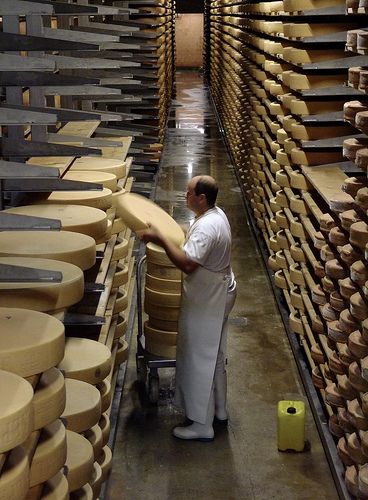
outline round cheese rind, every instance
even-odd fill
[[[58,472],[56,475],[44,483],[40,499],[38,500],[68,500],[69,498],[68,487],[68,483],[66,478],[62,472]]]
[[[127,342],[123,339],[121,339],[118,344],[118,348],[116,352],[114,366],[115,368],[128,359],[129,353],[129,346]]]
[[[42,374],[35,390],[32,402],[34,410],[34,430],[42,428],[59,418],[65,407],[66,397],[65,382],[63,374],[57,368],[53,367]]]
[[[162,292],[181,293],[182,280],[174,280],[164,279],[150,275],[149,273],[146,273],[145,279],[145,283],[147,287],[153,290],[161,291]]]
[[[54,476],[64,465],[67,456],[66,441],[66,430],[61,420],[57,420],[46,427],[42,429],[33,457],[30,468],[30,487],[32,487],[46,481]]]
[[[94,498],[98,498],[99,495],[101,490],[102,482],[102,470],[100,465],[95,460],[94,465],[94,470],[92,478],[90,482],[90,484],[92,488],[94,496]]]
[[[177,342],[177,331],[166,331],[157,329],[151,326],[147,320],[144,324],[144,333],[146,341],[165,345],[176,346]]]
[[[85,485],[90,479],[92,475],[94,459],[92,446],[88,440],[83,436],[73,431],[67,430],[66,433],[67,444],[66,475],[69,486],[69,492],[77,490]]]
[[[88,439],[91,444],[93,448],[95,460],[100,456],[103,446],[103,437],[101,427],[97,424],[84,432],[84,436]]]
[[[29,467],[28,458],[23,448],[21,447],[16,447],[10,452],[1,471],[0,478],[0,500],[21,499],[25,499],[29,488]]]
[[[145,342],[145,347],[146,351],[157,356],[171,359],[175,359],[176,357],[176,346],[167,345],[159,343],[153,341],[148,337],[146,337]]]
[[[167,307],[180,307],[181,299],[181,293],[177,293],[163,292],[151,289],[145,286],[145,300],[153,305],[157,305]]]
[[[61,221],[62,230],[80,233],[88,235],[97,240],[105,234],[107,229],[107,216],[105,212],[99,209],[80,205],[66,204],[54,204],[50,205],[44,204],[35,204],[7,209],[3,212],[16,214],[57,219]]]
[[[58,364],[64,356],[64,347],[65,343],[64,326],[60,321],[46,314],[30,310],[14,308],[6,308],[0,307],[0,369],[9,371],[17,374],[23,377],[27,377],[41,373]]]
[[[177,269],[168,257],[164,249],[161,247],[152,243],[148,243],[146,247],[147,262],[157,264],[163,266],[172,267],[181,273],[181,271]]]
[[[33,389],[29,382],[17,375],[0,369],[1,402],[0,407],[0,454],[14,448],[25,441],[31,433],[33,429],[33,408],[32,404],[33,396]]]
[[[81,338],[67,337],[65,345],[65,354],[63,359],[59,365],[59,368],[64,371],[66,377],[85,381],[94,385],[102,381],[109,374],[111,367],[111,353],[110,349],[100,342],[89,339]]]
[[[110,421],[109,417],[107,413],[103,413],[99,421],[98,425],[100,426],[102,433],[102,444],[104,447],[107,443],[109,439],[110,431]]]
[[[92,500],[95,498],[93,492],[92,486],[88,483],[87,483],[77,490],[70,492],[70,500]],[[95,472],[93,471],[92,475]]]
[[[112,466],[112,454],[111,449],[107,446],[105,446],[102,451],[101,456],[98,461],[99,465],[101,466],[102,472],[102,481],[100,482],[105,482],[110,471]]]
[[[127,226],[135,232],[141,230],[148,228],[149,223],[153,224],[169,239],[178,246],[182,245],[184,241],[184,234],[181,228],[171,216],[155,203],[143,196],[134,193],[126,192],[124,195],[118,198],[116,210],[119,216],[123,218]]]
[[[84,292],[84,278],[83,273],[79,267],[65,262],[47,259],[12,257],[0,257],[0,264],[12,265],[61,272],[62,276],[61,282],[48,283],[42,282],[4,282],[0,283],[0,302],[3,307],[20,307],[40,311],[48,311],[55,310],[67,307],[76,303],[82,299]]]
[[[168,307],[164,306],[156,305],[146,300],[145,299],[144,306],[144,310],[151,318],[151,316],[155,318],[160,319],[167,321],[178,321],[179,316],[180,312],[180,307]]]
[[[69,170],[70,172],[79,171],[98,171],[108,173],[115,175],[118,180],[126,176],[126,166],[125,162],[117,159],[113,159],[101,157],[95,158],[88,156],[78,158],[74,161]]]
[[[80,433],[83,432],[97,424],[101,416],[101,396],[99,390],[91,384],[79,380],[69,379],[65,379],[66,395],[66,402],[65,409],[61,417],[62,417],[68,430]]]
[[[107,188],[104,188],[99,191],[90,190],[92,191],[55,191],[50,194],[47,199],[40,201],[41,204],[67,204],[82,205],[96,208],[105,211],[112,207],[112,194],[111,190]]]
[[[89,182],[93,183],[102,184],[104,188],[108,188],[114,193],[117,188],[117,180],[116,175],[109,173],[100,171],[76,170],[70,170],[64,174],[63,177],[64,180],[71,180],[83,182]]]
[[[96,244],[94,239],[84,234],[66,231],[4,231],[0,233],[0,257],[10,256],[15,257],[31,257],[58,260],[73,264],[84,270],[88,269],[95,264],[96,256]]]

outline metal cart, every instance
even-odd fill
[[[150,402],[157,403],[159,398],[159,387],[160,387],[158,370],[161,368],[168,368],[176,366],[176,359],[171,359],[163,358],[147,352],[142,342],[144,336],[143,331],[143,322],[142,317],[143,313],[142,294],[143,271],[146,260],[145,254],[138,262],[136,269],[137,310],[138,328],[136,363],[137,374],[138,380],[144,383]]]

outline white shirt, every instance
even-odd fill
[[[224,212],[219,207],[215,206],[207,211],[202,215],[194,219],[187,233],[183,249],[188,257],[202,266],[206,269],[213,272],[224,272],[231,277],[229,288],[234,287],[235,283],[230,263],[231,255],[231,229],[227,218]]]

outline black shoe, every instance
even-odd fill
[[[213,421],[213,425],[216,426],[226,427],[228,424],[228,419],[219,419],[215,416]]]

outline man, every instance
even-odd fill
[[[185,273],[183,284],[181,310],[179,319],[176,372],[175,404],[184,409],[187,418],[192,421],[191,425],[174,427],[173,433],[176,438],[189,440],[212,441],[214,437],[213,418],[227,423],[226,398],[227,386],[225,364],[226,355],[227,319],[235,301],[236,293],[236,284],[230,263],[231,245],[231,229],[226,216],[222,210],[215,205],[218,189],[215,179],[206,175],[193,177],[188,184],[186,196],[187,205],[195,214],[195,218],[187,233],[185,242],[182,248],[177,247],[152,226],[138,234],[144,242],[152,242],[163,247],[172,263]]]

